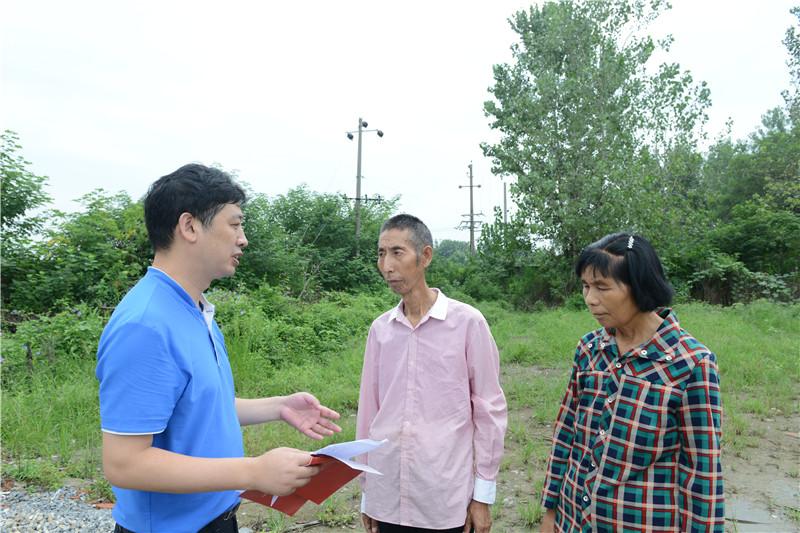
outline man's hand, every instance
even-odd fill
[[[490,505],[472,499],[468,507],[466,521],[464,529],[464,533],[470,533],[474,530],[474,533],[489,533],[491,529],[491,518]]]
[[[555,509],[547,509],[542,519],[540,527],[540,533],[555,533]]]
[[[340,418],[338,413],[320,404],[316,397],[308,393],[300,392],[282,398],[280,409],[280,418],[310,438],[320,440],[342,430],[340,427],[332,421]]]
[[[378,533],[379,530],[378,521],[374,519],[363,513],[361,515],[363,524],[365,529],[366,533]]]
[[[289,448],[275,448],[254,459],[257,466],[253,474],[253,480],[250,488],[269,494],[280,496],[284,496],[292,493],[297,489],[307,484],[319,471],[319,466],[307,466],[311,460],[311,455],[307,452]]]

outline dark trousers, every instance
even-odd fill
[[[452,529],[438,530],[428,529],[410,526],[404,526],[382,522],[378,522],[379,528],[379,533],[463,533],[464,526],[457,527]]]
[[[224,512],[198,531],[198,533],[238,533],[238,525],[236,517],[236,512],[240,504],[236,504],[234,507]],[[117,524],[115,526],[114,533],[135,533]]]

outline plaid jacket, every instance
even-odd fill
[[[543,506],[556,509],[556,531],[625,531],[676,532],[724,531],[724,502],[720,452],[722,410],[717,366],[714,354],[683,330],[670,309],[659,309],[658,314],[665,319],[651,340],[620,356],[613,336],[603,328],[583,336],[577,347],[571,377],[558,414],[543,493]]]

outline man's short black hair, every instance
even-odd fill
[[[227,204],[243,204],[246,200],[246,194],[230,175],[219,169],[193,163],[185,165],[168,175],[161,177],[151,185],[144,199],[144,215],[149,239],[155,251],[168,249],[172,243],[175,228],[182,213],[186,212],[199,219],[204,226],[208,227],[216,214]]]
[[[418,218],[409,214],[398,214],[385,221],[380,229],[380,233],[390,230],[396,229],[401,230],[409,230],[409,235],[416,252],[418,261],[425,246],[429,246],[433,247],[433,241],[431,233],[426,225]]]
[[[671,303],[674,292],[666,277],[661,263],[651,244],[643,237],[629,233],[615,233],[604,237],[588,246],[581,252],[575,267],[575,272],[579,279],[587,269],[591,268],[604,277],[610,277],[630,287],[632,296],[639,309],[644,312],[652,311],[657,308],[667,306]]]

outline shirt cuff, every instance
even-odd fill
[[[496,493],[496,481],[489,481],[476,477],[474,486],[473,497],[472,499],[482,503],[491,504],[495,503]]]
[[[366,503],[365,494],[363,491],[361,495],[360,511],[362,514],[366,514]]]

